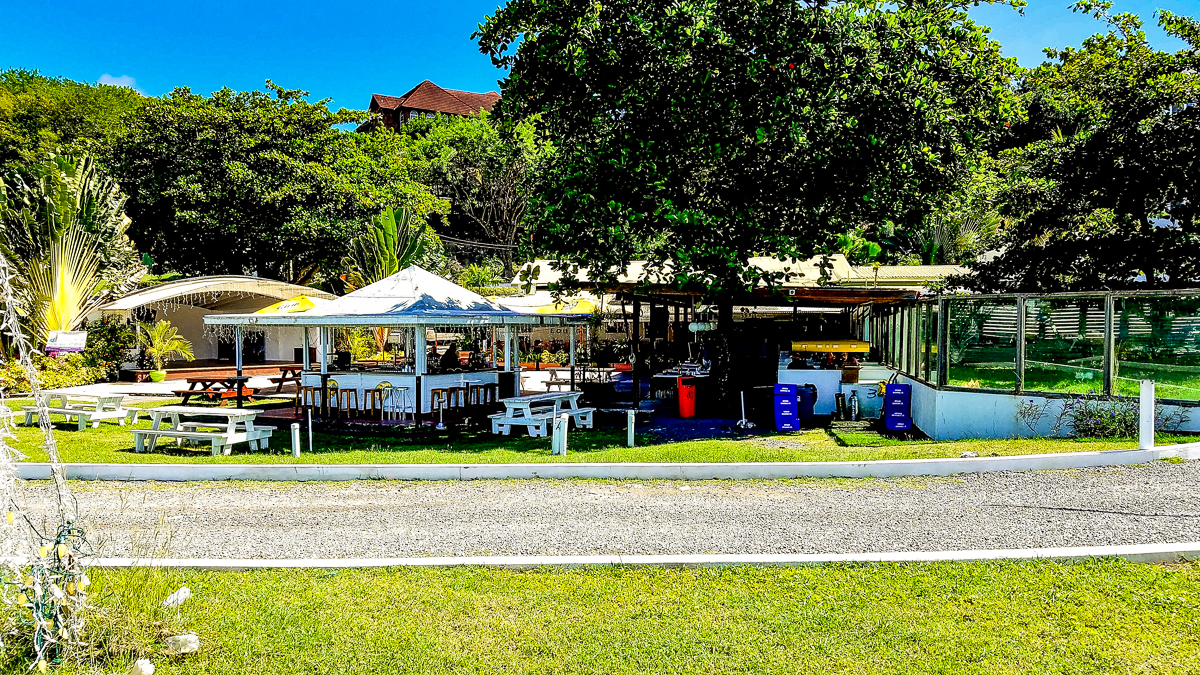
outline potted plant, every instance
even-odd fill
[[[165,361],[178,356],[182,357],[189,361],[194,359],[191,342],[179,336],[178,329],[174,327],[166,320],[160,320],[153,324],[145,323],[138,323],[138,345],[144,349],[146,354],[154,364],[155,370],[150,372],[150,379],[154,382],[162,382],[166,379]]]

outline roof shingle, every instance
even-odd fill
[[[433,83],[429,80],[425,80],[400,97],[373,94],[370,107],[372,111],[381,110],[393,110],[403,108],[457,115],[475,115],[481,110],[491,110],[500,97],[497,92],[478,93],[445,89]]]

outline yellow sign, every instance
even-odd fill
[[[310,297],[301,295],[291,299],[278,302],[255,312],[257,314],[282,314],[302,312],[310,310],[317,306]]]
[[[567,314],[586,315],[594,314],[596,310],[595,305],[589,301],[585,300],[575,300],[564,303],[556,303],[538,308],[534,313],[536,314],[551,315]]]
[[[814,340],[810,341],[794,341],[791,348],[792,352],[818,352],[823,353],[827,352],[838,353],[868,353],[870,348],[869,343],[858,340]]]

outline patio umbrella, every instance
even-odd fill
[[[319,305],[327,303],[327,300],[302,295],[290,299],[281,301],[259,310],[255,314],[285,314],[309,311]]]

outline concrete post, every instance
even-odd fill
[[[1140,414],[1139,425],[1139,448],[1145,450],[1153,449],[1155,442],[1155,384],[1153,380],[1141,380],[1140,385],[1140,393],[1139,410]]]
[[[636,410],[627,410],[627,447],[635,447],[635,432]]]
[[[292,455],[297,458],[300,457],[300,423],[292,423],[290,426],[291,431],[292,451]]]
[[[567,451],[567,435],[570,417],[566,412],[553,419],[552,434],[552,455],[566,455]]]

